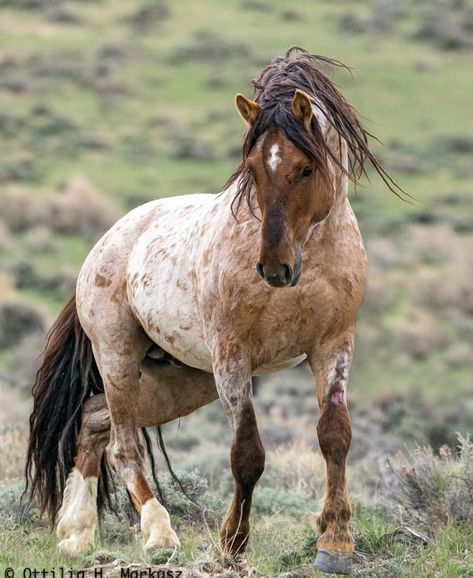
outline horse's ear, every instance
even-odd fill
[[[305,125],[307,127],[309,127],[312,119],[313,113],[311,101],[308,95],[303,91],[297,89],[295,92],[292,103],[292,110],[295,116],[299,118]]]
[[[258,103],[247,98],[241,94],[237,94],[235,98],[235,104],[238,111],[245,122],[250,126],[254,123],[259,113],[261,108]]]

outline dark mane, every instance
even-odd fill
[[[237,181],[238,187],[237,192],[232,204],[232,211],[236,212],[245,198],[249,205],[253,182],[250,174],[246,169],[245,162],[247,157],[260,136],[274,126],[281,128],[287,137],[314,162],[321,177],[326,183],[330,183],[329,159],[338,167],[356,184],[366,172],[367,161],[371,164],[391,191],[404,200],[411,196],[401,189],[388,174],[369,148],[369,138],[377,139],[362,127],[357,112],[345,99],[325,71],[341,68],[350,71],[348,67],[339,61],[319,55],[313,55],[298,47],[291,47],[283,57],[279,57],[261,71],[258,77],[252,81],[254,88],[254,99],[261,105],[261,110],[253,125],[249,128],[244,138],[241,164],[226,183],[226,188]],[[348,171],[342,164],[342,160],[335,155],[324,139],[321,127],[314,114],[309,132],[302,123],[292,112],[291,106],[295,89],[300,89],[307,93],[326,115],[327,120],[338,134],[339,138],[346,141],[349,154],[349,162]]]

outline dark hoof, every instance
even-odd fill
[[[323,550],[318,550],[317,556],[314,565],[316,569],[324,573],[341,574],[347,575],[352,573],[352,553],[330,552]]]

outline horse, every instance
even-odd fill
[[[99,509],[110,497],[109,466],[124,483],[140,518],[144,551],[180,546],[168,513],[148,484],[140,428],[162,425],[220,398],[233,435],[230,455],[235,494],[219,532],[222,550],[232,557],[243,555],[249,539],[249,518],[254,488],[264,469],[265,453],[257,428],[252,392],[252,377],[296,366],[307,359],[314,375],[320,415],[316,430],[326,465],[326,495],[318,523],[316,568],[326,572],[350,573],[354,542],[349,526],[351,514],[345,470],[351,435],[346,393],[354,350],[355,319],[365,291],[367,259],[359,228],[348,198],[348,181],[358,182],[369,162],[393,192],[400,193],[369,147],[370,134],[362,127],[358,114],[337,89],[329,70],[345,67],[341,62],[293,47],[258,73],[252,99],[237,93],[235,105],[246,124],[241,163],[220,194],[195,194],[153,200],[127,213],[94,245],[79,274],[75,293],[50,330],[33,391],[34,400],[26,465],[27,491],[56,523],[60,549],[73,557],[93,547]]]

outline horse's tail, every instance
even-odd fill
[[[80,324],[74,296],[65,307],[50,330],[40,366],[33,389],[34,406],[30,419],[30,433],[25,470],[26,480],[25,494],[37,499],[42,513],[47,512],[51,521],[54,521],[61,503],[67,477],[74,465],[74,458],[76,454],[76,442],[80,427],[81,409],[84,402],[91,394],[103,392],[103,384],[94,357],[91,343]],[[105,480],[105,493],[109,490]],[[103,482],[99,491],[104,490]]]
[[[75,295],[64,308],[50,330],[32,392],[34,400],[33,411],[30,417],[30,434],[25,468],[26,488],[23,495],[38,501],[42,513],[47,512],[52,525],[61,505],[67,478],[74,465],[74,460],[77,451],[76,444],[80,429],[82,405],[91,395],[103,393],[104,387],[93,353],[92,346],[79,321]],[[116,486],[104,452],[98,484],[97,504],[100,515],[106,505],[116,513],[112,497]],[[141,428],[150,462],[154,481],[161,501],[165,502],[155,471],[155,462],[151,441],[146,429]],[[158,443],[172,477],[187,496],[186,492],[172,468],[158,426]]]

